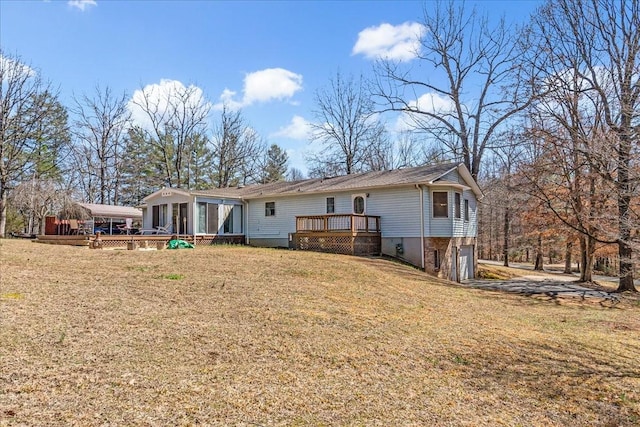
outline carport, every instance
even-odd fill
[[[142,219],[142,211],[138,208],[123,206],[97,204],[79,203],[77,204],[87,211],[89,217],[92,225],[88,225],[89,221],[85,221],[85,228],[90,229],[90,234],[94,234],[97,230],[105,234],[121,234],[124,229],[126,231],[127,219],[130,219],[131,225],[129,232],[133,232],[141,225]]]

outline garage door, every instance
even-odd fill
[[[465,246],[461,246],[459,254],[460,254],[459,258],[460,276],[460,280],[465,280],[474,277],[474,269],[473,271],[474,264],[474,260],[473,253],[474,255],[473,245],[469,245]]]

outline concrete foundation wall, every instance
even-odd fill
[[[289,248],[289,242],[288,238],[251,238],[248,244],[251,246],[262,247],[285,248]]]
[[[421,245],[421,239],[418,237],[382,237],[382,253],[405,261],[419,268],[422,268],[420,243]]]

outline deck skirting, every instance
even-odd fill
[[[137,247],[157,247],[158,243],[165,244],[172,238],[172,235],[100,235],[100,245],[94,245],[98,235],[38,235],[35,242],[40,243],[64,245],[81,246],[108,248],[126,248],[130,243]],[[245,235],[195,235],[179,235],[179,239],[196,245],[227,244],[245,244]]]
[[[374,232],[336,232],[299,232],[293,233],[291,237],[292,243],[292,248],[299,250],[307,250],[311,251],[355,255],[379,255],[381,252],[381,237],[380,233]]]

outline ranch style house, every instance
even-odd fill
[[[277,247],[363,255],[368,254],[385,254],[401,259],[437,276],[456,281],[474,277],[477,265],[476,245],[478,200],[482,197],[482,192],[466,167],[458,162],[384,171],[377,171],[342,176],[204,190],[188,190],[177,188],[163,188],[145,197],[143,205],[143,233],[158,230],[191,237],[197,243],[229,242],[268,247]]]

